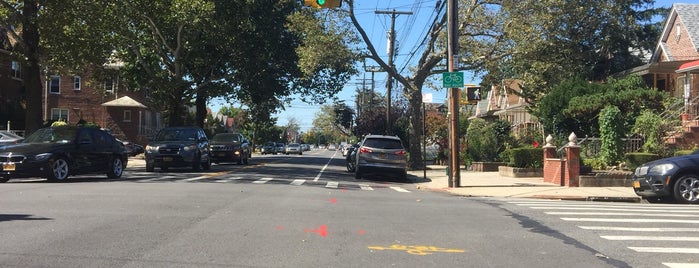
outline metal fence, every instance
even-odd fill
[[[579,138],[578,143],[581,148],[581,152],[582,156],[589,158],[594,158],[599,156],[601,149],[601,139],[594,137],[588,137],[584,138]],[[644,141],[642,138],[623,138],[622,141],[624,144],[624,153],[629,153],[641,151]]]

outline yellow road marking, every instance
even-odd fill
[[[380,246],[369,246],[368,249],[375,250],[389,250],[404,251],[410,254],[423,256],[432,254],[436,252],[449,253],[463,253],[466,251],[462,249],[453,249],[443,248],[431,246],[416,246],[406,245],[394,244],[388,247]]]

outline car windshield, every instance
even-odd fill
[[[196,131],[191,129],[165,129],[160,131],[154,139],[154,141],[194,141],[196,136]]]
[[[240,142],[240,136],[236,134],[216,134],[212,139],[212,141],[225,142]]]
[[[363,146],[374,148],[387,149],[403,149],[402,145],[400,141],[395,139],[367,139],[363,144]]]
[[[43,128],[45,129],[40,129],[33,133],[25,139],[24,139],[23,143],[70,143],[74,141],[76,135],[77,129],[73,128]]]

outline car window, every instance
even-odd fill
[[[395,139],[370,138],[372,139],[366,139],[363,144],[363,146],[374,148],[387,149],[403,149],[403,147],[400,141]]]
[[[236,142],[240,141],[240,135],[232,134],[216,134],[212,139],[213,141],[232,142]]]
[[[76,136],[77,129],[73,128],[44,128],[36,131],[26,138],[23,142],[26,143],[70,143],[74,141]]]
[[[162,129],[157,135],[154,140],[159,141],[194,141],[197,136],[197,131],[190,129]]]
[[[80,144],[89,144],[93,143],[93,138],[90,131],[87,129],[82,129],[79,133],[78,140]]]

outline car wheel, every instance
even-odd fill
[[[124,169],[124,165],[122,160],[118,157],[114,157],[112,160],[107,173],[107,177],[110,179],[118,179],[122,176]]]
[[[199,156],[195,157],[193,162],[192,163],[192,170],[195,171],[200,171],[201,169],[201,155],[197,155]]]
[[[210,170],[211,166],[211,159],[209,158],[208,157],[206,162],[202,164],[203,169],[206,170]]]
[[[152,163],[148,163],[150,162],[146,161],[146,172],[154,172],[154,164]]]
[[[699,204],[699,177],[695,175],[685,175],[676,181],[674,185],[673,189],[675,200],[682,203],[691,204]]]
[[[302,152],[300,150],[299,155],[302,155]]]
[[[48,176],[48,179],[52,181],[63,181],[68,178],[69,174],[69,166],[68,161],[64,158],[61,157],[56,159],[49,164],[49,170],[50,172]]]
[[[11,179],[8,177],[0,177],[0,183],[5,183],[9,181]]]

